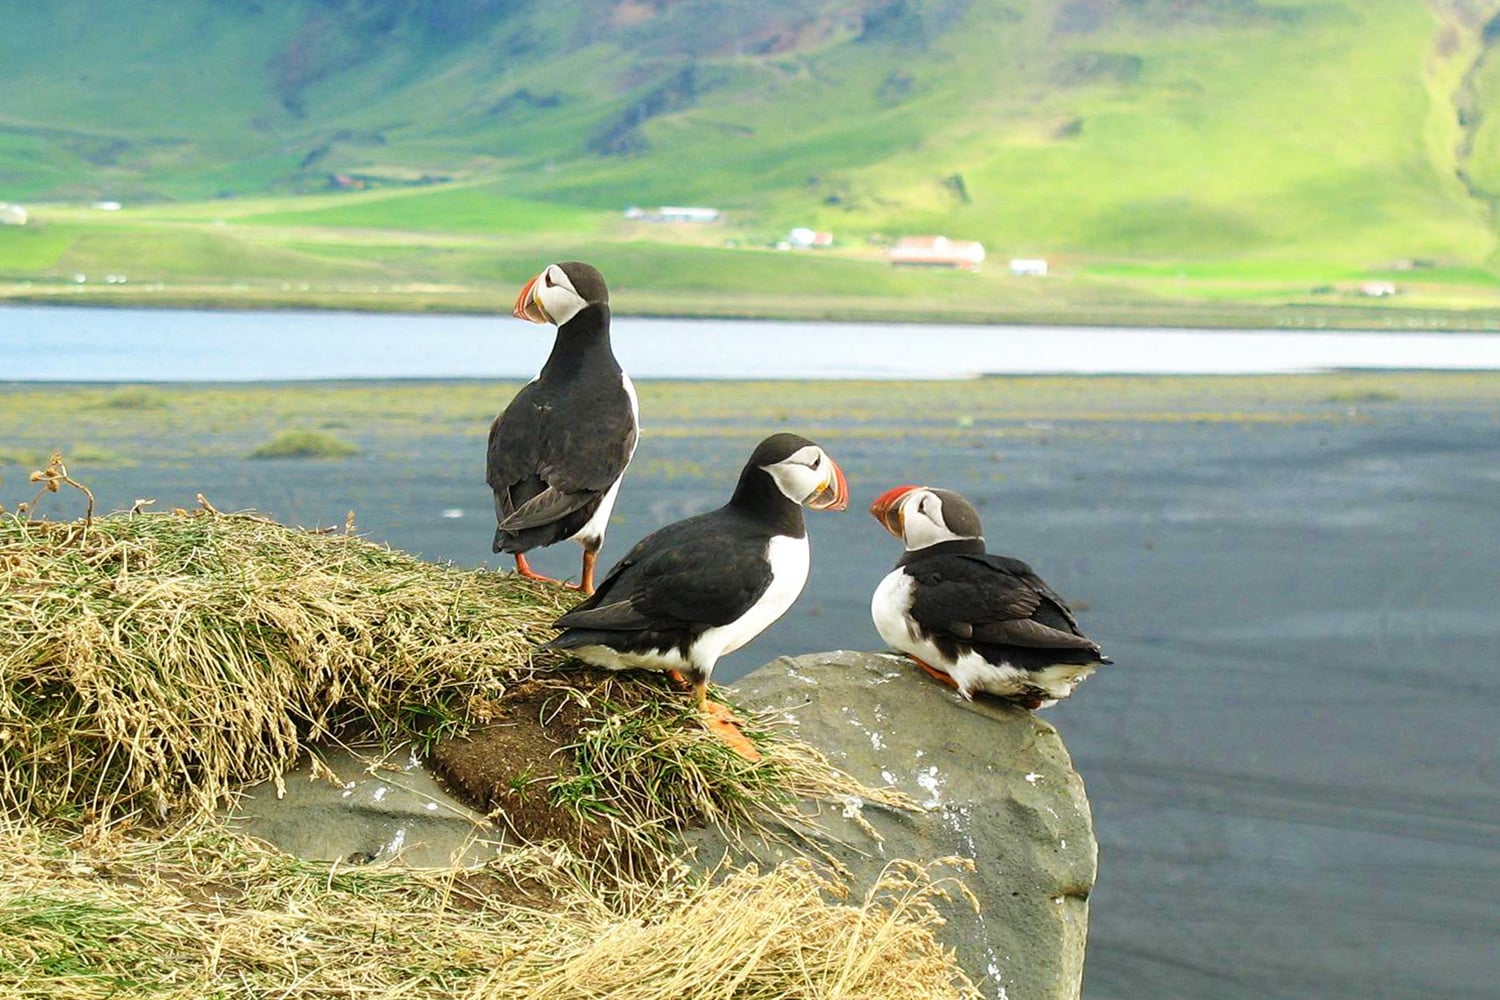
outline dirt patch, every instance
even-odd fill
[[[435,773],[456,797],[502,822],[515,836],[530,842],[557,838],[575,847],[585,843],[594,844],[605,834],[598,824],[588,824],[576,812],[552,805],[548,790],[558,779],[577,775],[572,755],[566,748],[576,741],[581,723],[581,706],[561,690],[532,681],[497,704],[497,719],[463,737],[442,740],[433,747],[428,758]]]
[[[577,776],[578,770],[570,747],[578,742],[589,709],[578,690],[622,687],[610,675],[590,676],[587,672],[569,673],[569,688],[532,680],[507,691],[503,699],[490,704],[494,721],[470,731],[469,735],[438,741],[427,758],[434,773],[455,797],[489,815],[524,842],[561,840],[583,856],[593,856],[601,847],[614,844],[611,827],[564,805],[554,804],[549,790],[560,781]]]

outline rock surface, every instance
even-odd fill
[[[827,834],[818,843],[849,870],[856,896],[873,883],[889,859],[929,861],[953,854],[973,859],[977,869],[963,880],[979,899],[979,914],[961,899],[947,907],[949,922],[940,935],[987,997],[1020,1000],[1076,998],[1080,995],[1090,891],[1096,876],[1097,848],[1084,787],[1055,728],[1030,712],[995,702],[968,702],[928,678],[904,659],[882,654],[839,652],[780,659],[751,673],[737,684],[737,704],[782,715],[802,739],[821,749],[833,763],[870,785],[894,785],[928,808],[915,816],[864,807],[862,817],[884,839],[874,840],[856,819],[825,810],[818,821]],[[715,832],[696,832],[688,838],[698,849],[700,864],[711,865],[725,855],[744,861],[746,852],[767,863],[790,855],[787,845],[730,845]]]
[[[319,750],[320,769],[305,763],[285,776],[283,795],[271,781],[248,788],[230,814],[230,823],[237,829],[302,858],[350,864],[396,861],[419,868],[477,864],[493,856],[502,844],[502,832],[477,812],[451,798],[411,754],[394,759],[377,759],[334,747]]]

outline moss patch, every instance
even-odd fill
[[[340,458],[359,453],[358,448],[333,435],[318,431],[288,431],[257,447],[250,453],[250,457],[260,459],[282,458],[315,459]]]

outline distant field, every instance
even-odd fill
[[[662,225],[627,221],[620,212],[601,212],[500,195],[484,184],[347,194],[134,206],[117,211],[43,205],[33,208],[29,226],[0,228],[0,301],[252,308],[296,307],[414,311],[507,311],[520,284],[549,260],[585,258],[605,271],[620,314],[871,320],[1221,326],[1500,329],[1500,277],[1474,266],[1421,266],[1405,271],[1273,258],[1153,259],[1068,255],[1052,257],[1047,278],[1015,278],[1003,257],[992,258],[979,273],[890,267],[880,242],[861,241],[813,251],[779,251],[759,242],[738,223]],[[1376,300],[1360,293],[1362,283],[1390,280],[1399,294]]]

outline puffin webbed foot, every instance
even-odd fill
[[[514,554],[516,574],[526,579],[564,585],[562,581],[539,573],[532,569],[524,554],[518,553]]]
[[[763,758],[751,740],[744,733],[741,721],[725,706],[711,701],[704,704],[703,724],[707,730],[717,736],[737,755],[749,762],[758,762]]]
[[[593,565],[585,562],[584,579],[582,583],[574,583],[547,576],[537,572],[530,567],[529,562],[523,554],[517,553],[515,557],[517,575],[530,580],[555,584],[567,590],[579,591],[590,596],[594,591],[592,576]]]
[[[718,737],[736,754],[747,761],[756,763],[763,757],[743,731],[743,723],[730,708],[707,697],[707,678],[692,684],[696,705],[702,717],[702,722],[707,730]]]
[[[955,690],[959,689],[958,683],[946,672],[932,666],[919,658],[908,654],[910,659],[914,662],[924,671],[943,684]]]

